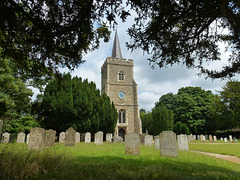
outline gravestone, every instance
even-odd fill
[[[144,139],[145,141],[145,135],[147,134],[144,133],[139,135],[140,141],[141,144],[145,144]]]
[[[78,132],[76,132],[76,143],[80,143],[80,133]]]
[[[112,134],[111,133],[107,133],[106,136],[106,142],[111,143],[112,141]]]
[[[92,133],[88,132],[86,133],[85,134],[85,143],[90,143],[91,141],[91,134]]]
[[[0,120],[0,141],[1,139],[2,132],[3,126],[3,120]]]
[[[232,142],[233,142],[233,140],[232,135],[229,135],[229,141]]]
[[[4,143],[9,143],[10,135],[10,133],[6,132],[2,134],[2,137],[1,142]]]
[[[193,135],[191,134],[187,136],[188,142],[190,142],[194,140]]]
[[[20,132],[22,133],[18,133],[17,137],[17,141],[15,142],[20,143],[25,143],[25,137],[26,137],[25,133]]]
[[[129,133],[131,134],[126,134],[125,137],[125,154],[136,155],[140,155],[140,139],[139,135],[138,135],[134,133]]]
[[[64,142],[65,146],[75,146],[76,138],[76,133],[75,129],[74,129],[71,127],[67,129],[65,133],[65,144]]]
[[[214,134],[213,139],[216,143],[217,139],[217,138]]]
[[[146,135],[144,141],[144,145],[147,146],[152,146],[153,136],[151,135]]]
[[[113,141],[115,143],[122,143],[123,142],[123,138],[120,136],[114,136]]]
[[[27,134],[26,141],[27,145],[29,142],[30,134]]]
[[[236,139],[234,139],[235,143],[238,143],[238,140]]]
[[[45,131],[44,143],[44,147],[53,147],[55,142],[56,136],[56,131],[55,131],[51,129]]]
[[[176,138],[176,134],[174,132],[170,131],[164,131],[160,133],[160,155],[162,156],[166,156],[177,157],[178,155],[177,145]]]
[[[196,135],[193,135],[193,140],[197,140]]]
[[[223,141],[223,138],[221,136],[220,141]]]
[[[100,132],[95,133],[94,139],[94,143],[97,145],[102,145],[103,143],[103,132],[99,131]]]
[[[203,142],[207,141],[206,140],[206,136],[203,135]]]
[[[177,136],[178,145],[178,149],[182,151],[188,151],[189,149],[188,144],[188,140],[187,135],[185,135],[181,134]]]
[[[29,143],[28,146],[28,150],[39,150],[43,149],[44,145],[44,140],[45,130],[42,128],[31,128],[30,133]]]
[[[205,141],[209,140],[209,136],[207,135],[205,135]]]
[[[204,142],[203,141],[203,135],[201,133],[200,137],[200,141]]]
[[[226,137],[224,139],[225,144],[226,143],[228,142],[228,141]]]
[[[65,132],[61,132],[59,135],[59,143],[64,143],[65,141]]]
[[[209,141],[212,142],[213,140],[212,135],[209,135]]]
[[[201,138],[200,140],[200,135],[197,135],[197,140],[199,140],[200,142]]]
[[[154,147],[156,150],[160,150],[160,147],[159,136],[154,136]]]

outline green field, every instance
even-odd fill
[[[88,144],[82,143],[78,144],[74,147],[64,147],[64,145],[56,143],[54,148],[45,149],[39,152],[35,151],[27,151],[27,144],[8,144],[6,145],[0,144],[0,179],[62,179],[66,180],[83,179],[149,179],[147,180],[156,179],[190,179],[240,179],[240,165],[238,164],[195,153],[179,151],[179,158],[161,157],[160,152],[154,149],[154,147],[147,147],[141,146],[141,156],[124,155],[124,144],[109,144],[105,143],[101,146],[97,146],[93,143]]]
[[[235,156],[240,157],[240,143],[230,143],[212,144],[208,144],[200,143],[198,144],[194,143],[190,143],[189,146],[190,149],[192,150],[208,152],[216,153],[220,154],[231,155]]]

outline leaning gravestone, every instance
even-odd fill
[[[106,136],[106,142],[107,142],[111,143],[112,141],[112,134],[111,133],[107,133]]]
[[[125,137],[125,154],[136,155],[140,155],[140,140],[139,135],[138,135],[135,133],[129,133],[131,134],[126,134]]]
[[[74,129],[71,127],[67,129],[65,135],[65,146],[75,146],[76,138],[76,133],[75,129]]]
[[[140,141],[141,144],[145,144],[145,142],[144,142],[146,134],[144,133],[139,135]]]
[[[147,146],[152,146],[153,136],[149,135],[146,135],[144,141],[144,145]]]
[[[188,140],[187,135],[185,135],[181,134],[177,136],[178,145],[178,149],[182,151],[188,151],[189,149],[188,144]]]
[[[156,150],[160,150],[160,147],[159,136],[154,136],[154,147]]]
[[[212,135],[209,135],[209,141],[212,142],[213,140]]]
[[[232,135],[229,135],[229,141],[232,142],[233,142],[233,140]]]
[[[9,143],[10,135],[10,133],[6,132],[2,134],[2,137],[1,142],[4,143]]]
[[[103,143],[103,132],[99,131],[100,132],[95,133],[94,139],[94,143],[97,145],[102,145]]]
[[[80,133],[78,132],[76,132],[76,143],[80,143]]]
[[[90,143],[91,141],[91,134],[92,133],[88,132],[86,133],[85,134],[85,143]]]
[[[27,134],[26,141],[27,145],[29,142],[30,134]]]
[[[59,143],[64,143],[65,141],[65,132],[61,132],[59,135]]]
[[[28,147],[28,150],[39,150],[43,149],[44,145],[44,140],[45,130],[42,128],[32,128],[30,131],[30,135]]]
[[[56,131],[55,131],[51,129],[45,131],[44,144],[45,147],[53,147],[55,142],[56,136]]]
[[[176,140],[176,134],[174,132],[170,131],[164,131],[160,133],[160,155],[162,156],[166,156],[177,157],[178,155],[177,145]]]
[[[25,140],[26,134],[21,132],[22,133],[18,133],[17,137],[17,141],[15,142],[20,143],[25,143]]]
[[[216,143],[217,139],[217,138],[214,134],[213,139]]]

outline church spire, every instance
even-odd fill
[[[116,29],[115,36],[113,45],[112,54],[112,58],[118,58],[122,59],[121,49],[120,46],[118,37],[117,32],[117,31]]]

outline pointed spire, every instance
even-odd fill
[[[115,36],[113,45],[112,54],[112,58],[118,58],[122,59],[121,49],[120,46],[118,37],[117,32],[117,31],[116,29]]]

